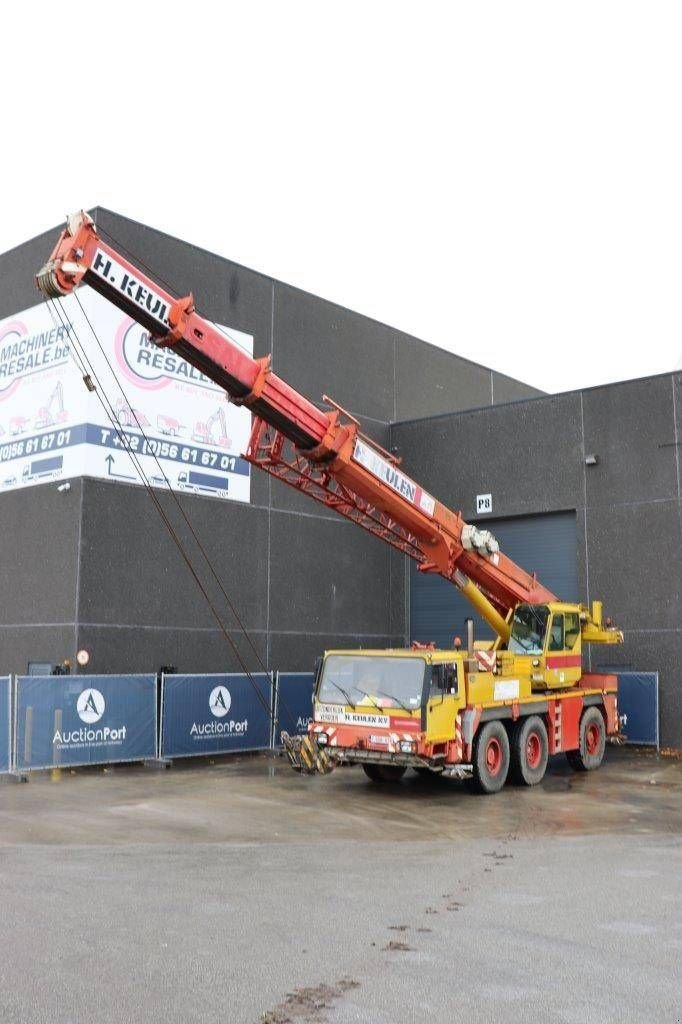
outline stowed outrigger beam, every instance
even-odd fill
[[[281,739],[290,764],[295,771],[305,774],[328,774],[333,770],[334,764],[326,750],[319,746],[313,737],[304,735],[290,736],[285,730],[281,735]]]

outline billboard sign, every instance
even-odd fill
[[[83,676],[17,676],[16,701],[16,766],[19,770],[143,760],[156,758],[157,708],[155,675]]]
[[[274,746],[280,746],[280,735],[283,730],[291,735],[306,735],[312,716],[312,697],[315,679],[314,673],[278,672],[276,684],[276,716]]]
[[[65,316],[44,302],[0,322],[0,492],[81,475],[134,484],[143,483],[136,462],[153,486],[246,502],[250,500],[250,466],[241,456],[248,443],[251,420],[249,410],[229,404],[224,391],[170,349],[160,349],[151,342],[148,332],[87,286],[61,301]],[[253,354],[253,337],[228,327],[217,327],[248,353]],[[83,383],[83,372],[90,374],[97,389],[90,392]],[[80,350],[85,350],[90,365],[80,362]]]
[[[161,756],[167,758],[196,756],[266,749],[270,747],[271,735],[272,686],[270,675],[256,672],[249,677],[245,674],[165,675],[163,680],[161,725]]]

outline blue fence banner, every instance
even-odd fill
[[[75,676],[18,676],[16,684],[16,705],[15,768],[20,770],[144,760],[157,757],[157,704],[155,675],[79,675]]]
[[[0,677],[0,774],[10,772],[11,766],[11,677]]]
[[[166,758],[208,755],[266,749],[271,746],[272,680],[269,674],[257,673],[249,676],[245,674],[164,675],[162,688],[161,733],[161,756]]]
[[[315,677],[313,673],[278,672],[276,682],[276,705],[273,747],[280,746],[280,732],[285,731],[292,735],[305,735],[312,716],[312,696]]]
[[[629,671],[617,673],[618,681],[618,710],[622,720],[621,729],[628,743],[659,746],[658,672],[644,673]]]

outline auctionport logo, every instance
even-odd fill
[[[99,689],[89,687],[81,692],[76,701],[76,712],[83,725],[78,728],[67,730],[57,729],[53,736],[53,745],[60,749],[81,749],[93,747],[114,746],[122,745],[126,741],[127,726],[112,727],[106,724],[92,729],[104,716],[106,708],[105,698]]]
[[[231,706],[231,695],[225,686],[217,686],[211,692],[209,699],[209,707],[211,712],[215,717],[220,718],[224,717],[228,712]]]
[[[208,701],[208,707],[213,719],[202,722],[193,722],[190,731],[191,738],[195,740],[209,740],[213,737],[218,736],[229,738],[233,736],[244,736],[248,730],[248,718],[238,722],[232,718],[226,719],[232,705],[232,700],[230,692],[224,685],[218,685],[212,689]]]
[[[99,721],[104,713],[105,707],[105,700],[101,692],[92,688],[82,692],[78,698],[77,703],[77,712],[81,720],[87,724],[93,724]]]

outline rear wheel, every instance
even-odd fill
[[[400,781],[406,770],[405,766],[393,765],[362,764],[365,774],[374,782],[378,782],[383,783]]]
[[[600,710],[596,707],[589,707],[583,713],[580,724],[579,741],[579,749],[566,752],[567,759],[572,768],[579,771],[589,771],[594,770],[600,766],[604,756],[606,741],[605,723]]]
[[[492,721],[484,724],[479,731],[474,741],[473,758],[473,787],[476,791],[486,794],[497,793],[503,786],[508,775],[510,757],[509,742],[506,730],[500,721]]]
[[[537,716],[531,716],[518,723],[511,740],[511,756],[510,777],[515,783],[529,786],[536,785],[544,778],[548,761],[548,744],[547,731],[543,720]]]

